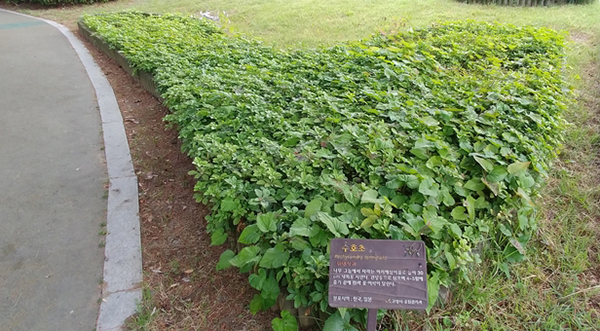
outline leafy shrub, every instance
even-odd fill
[[[475,247],[490,241],[509,263],[524,259],[525,246],[536,227],[533,201],[560,146],[564,122],[561,116],[572,96],[562,76],[564,37],[549,29],[474,22],[451,22],[416,31],[387,36],[377,35],[365,40],[322,49],[284,52],[244,38],[226,35],[209,22],[174,16],[147,16],[136,13],[120,14],[84,17],[85,23],[114,47],[121,50],[134,66],[153,73],[166,104],[172,112],[165,119],[178,127],[184,150],[194,159],[197,200],[213,205],[207,227],[214,245],[224,244],[228,238],[243,245],[239,251],[226,250],[217,268],[233,266],[250,273],[249,283],[260,291],[250,305],[253,312],[273,305],[283,286],[295,304],[327,310],[328,244],[333,237],[422,240],[427,244],[430,304],[436,301],[439,285],[468,278],[468,265],[479,260]]]

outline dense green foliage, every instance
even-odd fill
[[[251,310],[265,309],[274,304],[282,285],[296,304],[327,309],[328,243],[334,237],[405,239],[424,239],[428,251],[430,304],[437,298],[439,285],[467,279],[469,263],[478,262],[477,245],[493,245],[508,263],[523,260],[526,244],[536,227],[533,202],[560,145],[564,123],[561,116],[572,96],[562,76],[564,37],[549,29],[471,22],[444,23],[427,29],[373,38],[323,49],[286,52],[267,47],[256,41],[226,35],[210,23],[190,18],[123,13],[103,16],[85,16],[84,22],[115,48],[120,49],[136,68],[154,73],[160,92],[172,113],[166,119],[178,127],[185,152],[194,158],[197,200],[213,205],[213,213],[207,219],[213,244],[223,244],[229,238],[244,245],[239,251],[226,250],[217,268],[236,266],[243,272],[251,271],[250,284],[261,292],[251,303]]]
[[[113,1],[115,0],[9,0],[9,2],[14,3],[23,3],[40,4],[46,6],[68,5],[83,4],[88,4],[106,2]]]
[[[589,4],[594,2],[597,0],[459,0],[457,1],[476,4],[489,4],[511,6],[548,6],[570,4]]]

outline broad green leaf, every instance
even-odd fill
[[[453,233],[459,238],[461,238],[463,233],[461,229],[457,224],[453,223],[452,222],[449,226],[452,232]],[[463,211],[463,214],[466,218],[466,216]]]
[[[396,195],[391,201],[391,203],[399,208],[408,200],[408,197],[403,195]]]
[[[380,204],[378,203],[377,202],[374,206],[373,212],[374,210],[375,215],[380,216],[381,216],[382,210],[382,208]]]
[[[456,265],[456,260],[454,256],[451,252],[447,251],[444,252],[444,253],[449,265],[451,271],[455,269],[457,264]]]
[[[500,225],[499,223],[499,227],[498,227],[502,234],[503,234],[507,237],[512,237],[512,232],[510,228],[505,225],[501,223]]]
[[[232,197],[227,197],[221,201],[220,209],[223,211],[232,211],[238,208],[239,208],[239,204],[237,200],[236,200]]]
[[[459,143],[459,147],[463,150],[467,152],[471,152],[473,151],[473,147],[471,143],[468,141],[464,140],[460,140]]]
[[[259,266],[265,268],[278,268],[284,265],[289,259],[290,254],[287,250],[286,251],[280,243],[274,247],[267,249],[260,262]]]
[[[507,245],[503,253],[506,260],[511,263],[516,263],[521,262],[525,259],[525,255],[521,254],[518,249],[513,246],[514,245],[510,244],[508,245]]]
[[[528,205],[532,206],[533,204],[530,197],[527,192],[520,187],[517,190],[517,195],[521,197],[526,203]]]
[[[347,203],[336,203],[334,206],[334,211],[341,214],[344,214],[352,212],[354,209],[354,208],[351,204]]]
[[[465,213],[466,211],[466,209],[462,206],[457,206],[452,210],[451,215],[454,219],[459,220],[466,220],[470,217]]]
[[[492,183],[488,182],[485,178],[482,178],[482,182],[490,189],[495,196],[498,196],[500,188],[498,183]]]
[[[432,207],[429,207],[423,211],[423,218],[427,227],[429,227],[434,234],[437,233],[442,230],[442,229],[446,223],[446,220],[438,215],[436,210]]]
[[[427,160],[429,157],[425,149],[421,148],[414,148],[410,150],[411,153],[416,156],[420,159],[423,160]]]
[[[334,234],[335,237],[340,237],[349,233],[349,230],[346,223],[342,222],[338,218],[332,217],[326,213],[322,212],[318,212],[317,215],[319,220],[326,225],[330,232]]]
[[[421,230],[426,226],[424,221],[423,221],[422,217],[416,217],[411,214],[407,213],[406,215],[405,213],[406,220],[409,226],[409,227],[404,226],[407,231],[412,233],[416,236],[420,234]]]
[[[474,144],[474,149],[476,152],[480,152],[481,151],[486,147],[486,143],[481,141],[479,141]]]
[[[404,181],[397,177],[391,180],[390,180],[386,183],[386,187],[390,189],[395,190],[399,188],[403,185],[404,185]]]
[[[305,239],[298,237],[291,237],[289,241],[292,248],[299,251],[302,251],[306,249],[310,249],[312,247],[311,246]]]
[[[484,169],[489,172],[491,172],[494,168],[493,164],[489,161],[485,159],[478,156],[473,156],[474,158],[480,166]]]
[[[475,200],[470,194],[467,198],[466,205],[470,220],[473,221],[475,217]]]
[[[251,286],[257,290],[262,290],[263,285],[267,277],[266,269],[260,268],[257,274],[251,274],[249,277],[249,282]]]
[[[292,137],[285,141],[282,145],[285,147],[293,147],[297,145],[300,140],[300,138],[298,137]]]
[[[439,185],[431,178],[426,178],[420,183],[419,188],[419,193],[424,194],[422,195],[437,197],[437,196],[439,192]]]
[[[476,178],[473,178],[471,179],[465,183],[464,188],[468,189],[472,191],[480,191],[484,189],[485,188],[485,184],[482,183],[480,179]]]
[[[502,134],[503,138],[508,142],[513,143],[518,143],[519,141],[519,139],[514,135],[510,133],[506,132]]]
[[[379,194],[376,190],[368,190],[363,193],[363,194],[361,198],[361,203],[372,203],[374,204],[379,203],[383,203],[383,199],[378,199],[376,198],[380,195]]]
[[[275,302],[279,296],[280,290],[279,284],[272,271],[271,270],[262,285],[261,296],[268,301],[272,301]]]
[[[298,331],[298,326],[296,318],[287,310],[283,310],[281,313],[281,318],[276,318],[272,320],[272,325],[273,331]]]
[[[290,228],[290,236],[302,236],[309,237],[311,232],[311,220],[310,220],[306,218],[300,218],[294,222]]]
[[[252,244],[257,243],[261,236],[261,233],[257,225],[253,224],[244,228],[237,241],[243,244]]]
[[[371,227],[377,220],[379,218],[375,215],[371,216],[370,216],[364,219],[360,226],[363,228],[367,228]]]
[[[530,163],[531,162],[516,162],[508,166],[507,170],[508,172],[509,173],[513,175],[518,175],[524,172],[528,167]]]
[[[392,239],[397,240],[407,240],[409,239],[403,231],[398,227],[392,224],[391,226],[390,224],[390,234]]]
[[[277,229],[277,225],[275,219],[275,217],[273,213],[268,213],[264,214],[261,214],[257,215],[257,223],[256,223],[258,227],[263,233],[270,232],[275,232]]]
[[[494,183],[499,182],[505,179],[505,178],[508,174],[508,172],[505,167],[501,166],[495,166],[492,171],[488,173],[486,178],[490,183]]]
[[[227,249],[229,250],[224,251],[220,256],[219,262],[217,263],[216,268],[217,271],[228,268],[228,267],[232,266],[230,262],[230,261],[235,255],[234,251]]]
[[[260,252],[260,248],[256,246],[249,246],[245,247],[240,251],[238,255],[231,259],[230,262],[233,266],[240,267],[241,267],[248,263],[254,262],[258,260],[257,254]]]
[[[266,300],[261,296],[258,294],[256,294],[250,303],[249,308],[250,308],[250,312],[254,315],[258,312],[262,310],[266,310],[268,308]]]
[[[442,165],[443,165],[443,163],[441,157],[437,156],[434,156],[430,158],[429,159],[426,163],[426,167],[433,170],[438,167]]]
[[[378,216],[373,209],[367,208],[361,208],[361,214],[366,217],[377,216]]]
[[[440,192],[442,195],[442,200],[443,204],[449,207],[454,205],[456,202],[453,196],[451,195],[448,187],[444,185],[441,186]]]
[[[406,184],[409,188],[414,189],[418,188],[420,184],[420,182],[417,176],[413,175],[405,175],[405,180]]]
[[[359,331],[349,323],[349,314],[346,315],[346,317],[342,317],[338,311],[330,316],[325,322],[323,327],[323,331]]]
[[[535,181],[533,177],[532,177],[527,174],[522,174],[518,177],[521,185],[520,186],[525,189],[528,189],[534,186],[535,185]]]
[[[388,139],[377,138],[375,141],[375,145],[378,150],[384,150],[389,149],[394,147],[393,143]]]
[[[426,148],[435,147],[435,143],[428,140],[422,137],[415,142],[415,148]]]
[[[322,201],[319,199],[313,199],[306,207],[304,217],[309,218],[313,215],[320,211],[322,206]]]
[[[342,188],[344,196],[348,202],[354,206],[355,206],[361,201],[359,193],[357,190],[346,185]]]
[[[518,214],[519,228],[522,230],[524,230],[529,227],[529,218],[525,213],[519,212]]]
[[[432,117],[431,116],[427,116],[423,118],[422,121],[424,124],[430,127],[433,127],[439,125],[439,122]]]
[[[428,314],[429,313],[433,307],[438,298],[439,294],[439,290],[440,286],[439,281],[439,277],[437,272],[434,272],[427,276],[428,280],[427,279],[428,300],[428,306],[426,310]]]
[[[454,186],[454,190],[456,194],[462,197],[466,197],[467,196],[467,192],[464,188],[461,183],[456,183]]]
[[[489,203],[486,199],[485,196],[478,196],[480,197],[475,200],[475,209],[484,209],[489,207]]]
[[[309,236],[309,240],[312,246],[314,247],[323,246],[327,246],[329,243],[330,238],[328,233],[318,225],[314,225],[311,227],[311,231]]]
[[[229,234],[225,233],[223,229],[219,229],[212,233],[211,238],[211,246],[215,246],[223,244],[227,239],[228,235]]]

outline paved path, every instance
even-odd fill
[[[108,179],[102,145],[102,125],[94,90],[89,77],[77,54],[67,39],[59,30],[41,21],[0,11],[0,330],[94,330],[99,307],[100,291],[99,283],[102,279],[104,251],[98,244],[104,239],[97,234],[106,220],[107,203],[104,186]]]

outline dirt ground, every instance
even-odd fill
[[[210,212],[209,208],[194,201],[194,178],[187,173],[194,168],[191,159],[182,153],[175,129],[167,129],[162,119],[168,111],[159,101],[148,93],[115,62],[86,42],[82,40],[112,85],[124,119],[134,165],[139,183],[140,214],[145,296],[143,311],[133,322],[150,330],[261,330],[270,329],[271,321],[275,316],[274,311],[263,312],[253,316],[249,311],[248,305],[256,291],[249,286],[246,275],[242,275],[232,268],[216,272],[215,267],[222,252],[226,247],[210,247],[210,237],[206,232],[204,217]]]

